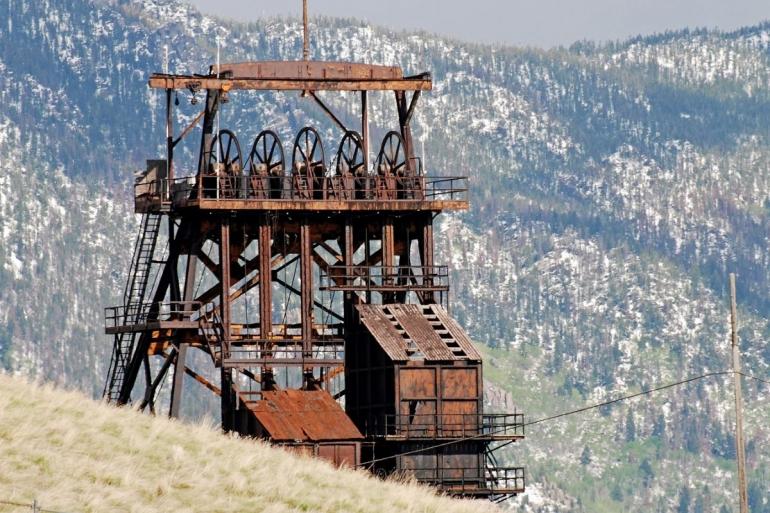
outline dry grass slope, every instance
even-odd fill
[[[34,498],[46,509],[71,512],[145,511],[266,512],[303,511],[334,512],[489,512],[493,507],[483,502],[460,501],[438,496],[417,485],[378,481],[362,472],[336,470],[323,462],[297,456],[256,441],[224,436],[213,427],[190,425],[161,418],[154,418],[126,409],[119,409],[95,402],[78,393],[61,391],[0,374],[0,500],[31,503]],[[0,505],[0,511],[20,511],[14,507]]]

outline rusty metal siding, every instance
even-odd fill
[[[419,359],[429,362],[446,361],[466,361],[481,362],[481,357],[470,340],[456,322],[451,319],[439,305],[425,305],[399,304],[377,305],[366,304],[355,306],[359,313],[361,322],[392,361],[397,362]]]
[[[283,390],[281,391],[266,391],[262,393],[262,399],[249,405],[255,417],[273,441],[314,441],[359,440],[364,438],[342,409],[326,391]]]
[[[406,352],[406,345],[402,335],[398,333],[395,328],[382,311],[381,305],[370,305],[366,304],[356,306],[359,313],[361,321],[391,360],[396,362],[407,361],[409,358]]]
[[[394,316],[396,321],[400,324],[408,337],[417,347],[427,361],[445,361],[457,359],[453,353],[447,346],[444,340],[439,336],[434,327],[423,314],[422,308],[417,305],[409,304],[403,305],[387,305],[385,308]]]
[[[426,305],[430,310],[441,322],[451,334],[456,342],[465,354],[467,359],[473,361],[481,362],[482,358],[465,332],[453,318],[449,316],[445,310],[440,305]]]

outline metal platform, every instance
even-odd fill
[[[349,189],[337,187],[331,178],[321,188],[312,190],[298,188],[293,177],[265,178],[268,182],[265,187],[255,188],[250,176],[234,176],[221,178],[215,177],[164,179],[135,184],[135,209],[136,213],[167,212],[188,209],[213,210],[224,210],[348,212],[387,211],[421,211],[438,212],[444,210],[465,210],[469,209],[467,177],[420,177],[412,188],[396,183],[390,187],[379,185],[375,176],[356,180]]]

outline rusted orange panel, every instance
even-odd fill
[[[399,383],[400,381],[400,395],[401,399],[436,399],[436,369],[432,368],[402,368],[400,371]]]
[[[284,390],[262,392],[262,399],[248,406],[271,440],[276,441],[315,441],[360,440],[364,438],[342,409],[326,391]]]
[[[358,463],[357,452],[357,447],[353,444],[340,444],[335,446],[336,447],[335,462],[338,466],[353,467]]]
[[[396,420],[398,433],[407,436],[435,436],[437,419],[436,412],[436,401],[412,400],[401,402],[399,410],[400,414]]]
[[[441,368],[441,374],[442,396],[445,399],[474,399],[478,398],[478,370],[476,367],[464,368],[450,367],[452,368]]]
[[[439,420],[441,424],[441,431],[446,436],[454,436],[461,437],[474,436],[480,433],[480,427],[481,417],[478,413],[478,404],[476,400],[447,400],[441,402],[441,415]]]

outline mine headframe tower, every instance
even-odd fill
[[[164,160],[151,160],[135,185],[135,209],[143,218],[122,305],[106,309],[106,333],[114,335],[113,355],[104,396],[119,405],[141,400],[141,407],[154,411],[160,383],[171,381],[170,416],[179,416],[185,373],[220,397],[223,429],[260,437],[349,466],[363,465],[381,474],[404,472],[453,494],[501,499],[524,490],[523,468],[498,466],[492,454],[494,446],[523,438],[522,414],[484,414],[481,357],[458,324],[447,313],[448,271],[434,261],[434,217],[442,211],[468,209],[467,178],[425,176],[414,152],[410,122],[421,93],[432,89],[431,75],[404,76],[401,68],[337,62],[250,62],[212,66],[208,75],[153,74],[148,85],[166,92],[167,153]],[[310,126],[299,131],[292,145],[290,164],[279,136],[270,129],[259,131],[247,155],[232,130],[215,128],[218,109],[237,90],[298,91],[314,100],[343,133],[331,166],[318,132]],[[392,92],[398,119],[370,163],[367,97],[373,91]],[[360,92],[360,131],[348,129],[318,95],[323,91]],[[176,91],[205,92],[203,111],[175,138],[172,97]],[[183,175],[174,168],[174,149],[199,122],[202,128],[197,171]],[[168,235],[168,255],[158,260],[155,244],[164,222]],[[206,353],[207,369],[191,369],[190,351]],[[291,309],[285,298],[294,298],[300,307]]]

